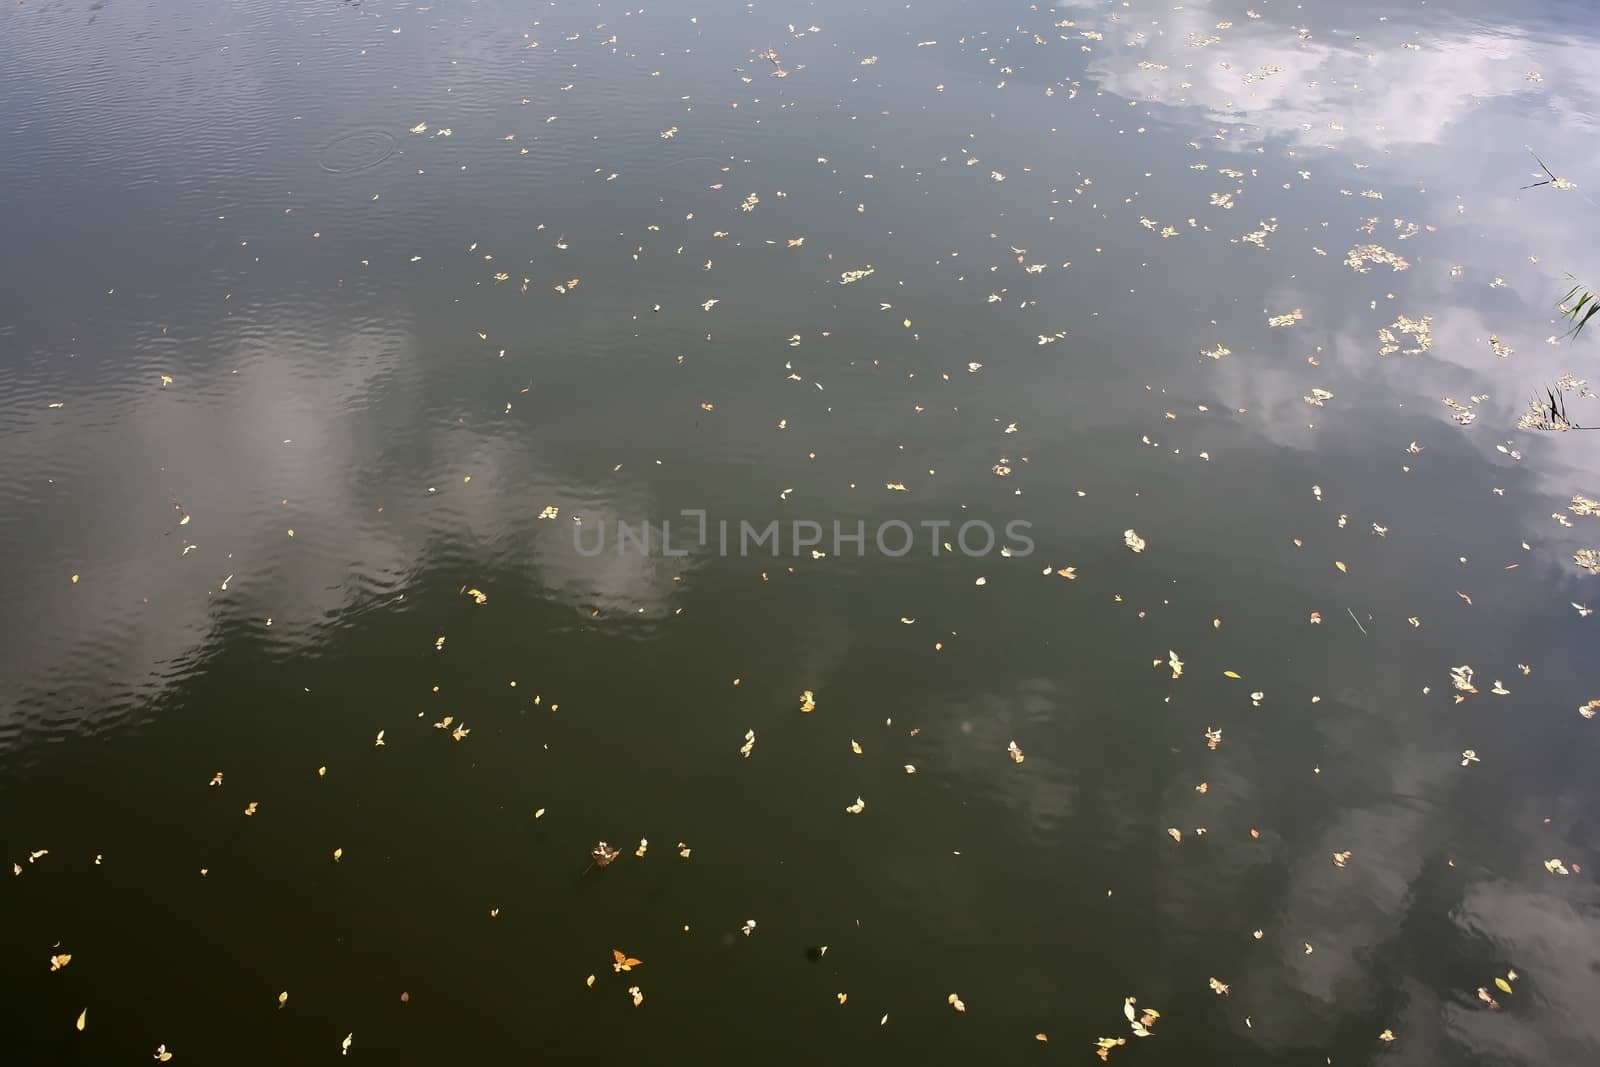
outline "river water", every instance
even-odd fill
[[[34,1064],[432,1062],[985,1063],[1579,1065],[1600,1057],[1600,716],[1600,579],[1583,565],[1600,542],[1600,438],[1518,426],[1530,398],[1555,388],[1572,423],[1600,425],[1600,339],[1569,336],[1556,304],[1577,277],[1600,280],[1597,30],[1582,3],[1164,2],[464,2],[9,0],[0,14],[0,540],[8,563],[0,667],[0,989],[8,1054]]]

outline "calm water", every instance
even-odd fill
[[[0,540],[8,563],[0,699],[0,951],[5,1049],[17,1062],[230,1064],[467,1062],[1092,1063],[1101,1037],[1121,1064],[1581,1064],[1600,1058],[1600,722],[1577,711],[1600,696],[1600,580],[1573,562],[1600,534],[1575,494],[1600,495],[1597,438],[1517,429],[1527,398],[1565,373],[1600,378],[1600,340],[1565,340],[1555,304],[1572,274],[1600,282],[1595,21],[1582,3],[986,2],[382,3],[9,0],[0,13]],[[866,523],[868,543],[793,552],[616,552],[614,524],[677,519],[684,508],[733,523]],[[890,522],[1029,522],[1033,551],[879,553],[870,531]],[[1569,415],[1600,425],[1600,401],[1571,394]],[[1161,1016],[1135,1037],[1125,998]],[[1528,146],[1576,189],[1547,186]],[[613,536],[593,557],[573,537]],[[592,868],[597,840],[622,856]]]

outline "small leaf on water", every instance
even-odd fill
[[[85,1008],[76,1019],[75,1027],[79,1032],[84,1031],[86,1027],[87,1009]]]
[[[1513,991],[1512,987],[1508,981],[1501,977],[1496,977],[1494,980],[1495,985],[1503,992],[1510,995]]]

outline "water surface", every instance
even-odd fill
[[[1529,395],[1600,360],[1593,337],[1567,339],[1554,303],[1576,277],[1598,278],[1593,22],[1576,3],[712,3],[23,3],[1,9],[0,534],[9,561],[0,693],[0,843],[15,866],[0,913],[6,1044],[29,1063],[120,1063],[167,1050],[177,1063],[631,1061],[686,1054],[714,1062],[1091,1062],[1103,1037],[1112,1063],[1579,1064],[1600,1055],[1599,724],[1577,710],[1600,696],[1600,581],[1573,561],[1600,533],[1574,495],[1600,496],[1593,437],[1518,429]],[[687,508],[727,522],[867,525],[867,550],[582,554],[573,533],[675,519]],[[1032,553],[876,552],[869,532],[885,522],[1030,522]],[[1600,402],[1571,393],[1571,418],[1600,425]],[[1161,1017],[1135,1037],[1125,998]],[[623,855],[586,870],[598,839]],[[1552,187],[1526,146],[1576,189]]]

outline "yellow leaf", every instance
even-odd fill
[[[1345,564],[1340,561],[1336,561],[1335,565],[1341,573],[1347,572],[1347,568]]]
[[[1506,979],[1497,976],[1494,980],[1495,985],[1503,992],[1510,995],[1513,991],[1512,987]]]
[[[1228,670],[1224,672],[1225,677],[1232,679],[1239,679],[1242,677],[1236,671]]]
[[[282,991],[278,996],[277,1001],[280,1008],[286,1004],[288,997],[287,991]]]
[[[76,1019],[75,1027],[79,1032],[84,1031],[86,1027],[87,1009],[85,1008]]]

